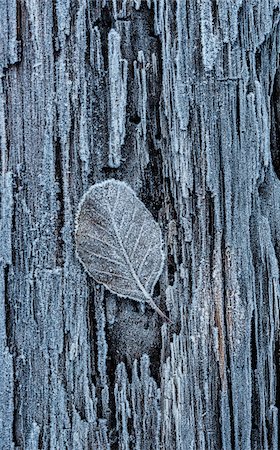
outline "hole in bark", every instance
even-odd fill
[[[160,131],[155,135],[155,139],[157,140],[160,140],[161,138],[161,132]]]
[[[280,180],[280,68],[278,68],[276,74],[274,81],[273,90],[271,98],[271,150],[272,162],[275,172]]]
[[[130,122],[135,124],[137,125],[141,122],[141,118],[136,114],[134,116],[130,116],[129,120]]]

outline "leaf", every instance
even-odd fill
[[[153,289],[163,269],[164,257],[162,246],[162,236],[160,228],[144,205],[136,196],[133,190],[126,183],[112,179],[94,185],[87,191],[80,202],[76,222],[76,230],[75,234],[77,254],[79,259],[87,271],[97,282],[102,284],[112,292],[122,297],[126,297],[141,302],[145,301],[165,319],[170,321],[157,306],[152,299]]]

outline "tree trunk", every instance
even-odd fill
[[[185,449],[278,449],[278,408],[280,400],[277,372],[279,361],[280,158],[279,0],[224,1],[168,0],[60,1],[2,0],[0,24],[0,83],[1,202],[0,421],[1,450],[68,449],[73,450],[138,449]],[[173,325],[164,322],[153,310],[134,301],[117,297],[89,278],[76,256],[74,236],[75,218],[80,198],[93,183],[112,178],[123,180],[132,187],[160,225],[164,237],[165,267],[153,294],[157,305],[173,320]]]

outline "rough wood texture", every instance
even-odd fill
[[[279,390],[276,377],[279,358],[280,152],[279,0],[204,0],[69,1],[0,0],[0,84],[1,198],[0,423],[1,449],[139,449],[236,449],[278,449]],[[129,300],[122,300],[92,282],[74,255],[74,219],[79,199],[91,184],[111,177],[126,181],[137,193],[163,229],[166,264],[155,293],[159,305],[177,325],[168,326],[153,311]]]

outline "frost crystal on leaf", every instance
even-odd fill
[[[75,236],[77,253],[78,257],[89,274],[99,283],[103,284],[112,292],[122,297],[126,297],[141,302],[145,301],[163,317],[170,321],[157,306],[152,299],[153,289],[163,269],[164,256],[162,248],[162,234],[159,226],[145,206],[136,196],[133,190],[126,183],[112,179],[93,185],[85,194],[80,203],[76,221],[76,231]]]

